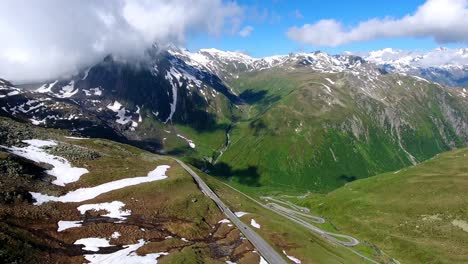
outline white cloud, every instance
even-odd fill
[[[188,36],[199,33],[207,33],[217,35],[225,33],[233,34],[238,32],[243,16],[243,9],[235,2],[219,0],[110,0],[103,1],[83,0],[43,0],[39,1],[19,0],[1,0],[0,5],[2,12],[0,19],[0,77],[16,81],[29,81],[53,78],[72,73],[79,69],[100,60],[106,55],[111,53],[120,56],[133,58],[143,56],[145,49],[155,42],[163,44],[172,43],[182,45]]]
[[[384,38],[414,37],[419,38],[427,37],[432,38],[439,43],[452,43],[457,42],[464,43],[468,43],[468,0],[428,0],[416,10],[413,14],[409,14],[399,19],[387,17],[383,18],[376,18],[361,22],[356,26],[349,29],[334,19],[327,19],[321,20],[313,24],[306,24],[301,27],[293,27],[289,29],[287,33],[288,37],[300,43],[319,46],[337,46],[349,43],[366,41]]]
[[[246,37],[250,36],[254,29],[252,26],[245,26],[245,27],[241,29],[238,33],[241,37]]]

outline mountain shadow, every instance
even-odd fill
[[[257,166],[250,165],[246,168],[240,169],[234,169],[228,164],[224,162],[220,162],[215,164],[214,165],[205,160],[195,159],[194,158],[189,161],[190,164],[207,173],[210,175],[223,179],[236,178],[240,184],[246,185],[252,187],[260,187],[260,176]]]

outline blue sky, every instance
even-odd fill
[[[422,50],[428,50],[441,46],[429,37],[421,38],[414,37],[388,38],[347,44],[336,47],[327,47],[314,45],[300,44],[290,39],[286,34],[289,28],[295,26],[300,27],[305,24],[312,24],[322,19],[335,19],[347,27],[354,27],[360,22],[375,18],[393,17],[399,19],[408,14],[412,14],[426,1],[422,0],[394,0],[390,1],[358,0],[349,1],[329,0],[322,1],[316,0],[303,1],[271,0],[258,1],[252,0],[243,0],[237,2],[246,9],[242,26],[251,25],[254,29],[249,37],[241,37],[237,34],[228,33],[217,36],[203,34],[187,38],[187,48],[194,51],[203,48],[217,48],[223,50],[239,50],[256,57],[293,52],[321,50],[334,54],[341,53],[345,51],[362,52],[389,47],[401,49]],[[464,46],[458,43],[453,44],[447,43],[442,46],[454,47]]]

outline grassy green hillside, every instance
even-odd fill
[[[198,172],[206,182],[226,204],[230,208],[234,211],[240,211],[249,213],[240,218],[247,224],[250,224],[251,218],[261,225],[261,229],[254,229],[265,239],[279,252],[285,250],[288,254],[300,259],[303,264],[314,263],[368,263],[344,247],[333,243],[282,217],[260,206],[234,190],[225,185],[222,181],[207,175],[199,171]],[[354,249],[380,261],[384,259],[375,256],[373,250],[363,244]]]
[[[230,144],[216,165],[209,170],[214,174],[233,178],[236,182],[253,187],[282,190],[286,188],[298,191],[327,192],[352,181],[388,171],[396,170],[432,157],[441,152],[465,145],[468,136],[462,125],[468,123],[468,108],[461,98],[445,88],[409,77],[391,74],[377,76],[377,80],[365,81],[345,73],[333,74],[315,73],[300,68],[293,71],[269,70],[244,75],[231,83],[248,105],[242,107],[243,117],[233,125],[230,135]]]
[[[293,199],[296,203],[310,207],[314,211],[321,214],[343,232],[374,243],[382,250],[403,263],[466,263],[468,256],[468,212],[467,208],[468,194],[468,148],[442,153],[434,158],[412,167],[398,171],[379,175],[350,183],[326,195],[310,195],[303,199]]]

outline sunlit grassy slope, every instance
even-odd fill
[[[294,199],[297,203],[308,206],[314,211],[321,214],[329,220],[343,232],[372,242],[385,252],[403,263],[466,263],[468,259],[468,195],[468,148],[443,153],[419,165],[398,171],[379,175],[350,183],[326,195],[311,195],[304,199]]]

